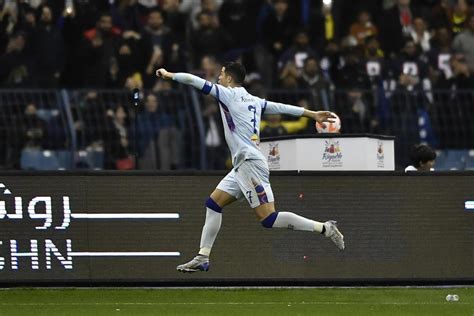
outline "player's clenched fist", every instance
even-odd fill
[[[171,80],[172,78],[172,74],[163,68],[161,68],[156,71],[156,75],[159,79],[160,78],[167,80]]]

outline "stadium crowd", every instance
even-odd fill
[[[366,100],[362,91],[382,87],[387,91],[469,90],[474,88],[474,0],[356,0],[352,1],[270,0],[2,0],[0,8],[0,82],[2,88],[77,88],[106,89],[111,88],[142,89],[156,94],[172,90],[170,84],[156,79],[154,73],[157,68],[165,67],[171,71],[188,71],[215,82],[223,60],[241,60],[248,70],[246,85],[251,94],[272,97],[265,92],[272,89],[312,91],[316,97],[301,99],[300,105],[320,109],[329,107],[326,95],[333,91],[344,91],[334,108],[344,114],[342,126],[355,126],[350,132],[383,132],[373,104]],[[145,106],[139,117],[142,126],[149,126],[142,139],[156,140],[157,145],[177,137],[176,125],[165,115],[154,116],[159,104],[168,102],[150,95],[145,96]],[[206,128],[206,145],[211,157],[221,157],[224,149],[216,103],[203,98],[202,112]],[[128,114],[117,105],[101,111],[103,120],[91,125],[104,123],[115,131],[115,142],[125,158],[130,151],[125,118]],[[286,122],[280,117],[269,117],[263,126],[262,137],[308,130],[307,122]],[[46,135],[39,120],[32,123],[37,137],[27,137],[29,143],[38,145],[38,135]],[[178,164],[176,149],[168,149],[166,168],[175,168]],[[24,113],[28,118],[36,112],[35,104],[27,104]],[[213,168],[222,168],[224,162],[211,160]],[[157,137],[162,126],[166,131],[160,142]],[[95,102],[93,93],[86,96],[85,102]],[[142,153],[146,156],[148,144],[142,144]],[[81,122],[76,122],[77,132],[81,134]]]
[[[0,14],[0,79],[3,87],[78,87],[113,88],[136,85],[149,89],[161,89],[154,76],[154,69],[164,65],[171,70],[205,71],[205,57],[218,61],[242,59],[250,72],[262,80],[265,86],[289,88],[323,86],[328,82],[340,89],[357,85],[368,87],[369,81],[379,78],[392,79],[403,88],[431,83],[434,87],[447,88],[453,87],[468,88],[473,86],[471,73],[474,69],[474,21],[472,17],[472,0],[405,0],[363,1],[260,0],[94,0],[61,1],[47,0],[4,0]]]

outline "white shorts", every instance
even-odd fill
[[[267,163],[262,160],[245,160],[240,166],[235,169],[232,169],[221,181],[217,186],[218,189],[227,193],[239,200],[246,199],[252,208],[255,208],[266,203],[273,202],[274,198],[269,179],[269,171]]]

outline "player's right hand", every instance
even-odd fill
[[[156,71],[156,75],[159,79],[160,78],[167,80],[171,80],[172,78],[172,74],[165,69],[163,68],[161,68]]]

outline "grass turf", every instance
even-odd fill
[[[474,288],[335,288],[235,289],[88,289],[14,289],[0,290],[0,315],[113,315],[273,315],[365,315],[415,315],[419,316],[448,315],[461,315],[474,316]],[[459,294],[460,302],[446,302],[445,298],[447,294]]]

